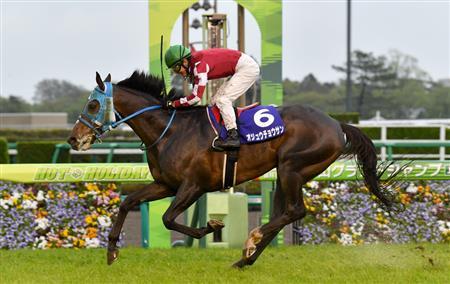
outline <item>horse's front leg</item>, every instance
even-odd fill
[[[195,201],[199,199],[204,192],[196,185],[185,183],[183,183],[179,189],[177,193],[175,198],[163,216],[163,221],[167,229],[174,230],[182,233],[197,239],[199,239],[209,233],[219,230],[225,226],[221,221],[216,220],[212,220],[208,221],[207,227],[197,228],[193,228],[177,223],[175,220],[178,216],[192,205]]]
[[[108,246],[107,261],[108,265],[112,264],[114,260],[116,260],[118,256],[117,242],[124,222],[128,212],[135,206],[143,202],[148,201],[152,201],[175,195],[174,192],[165,185],[160,183],[155,182],[151,184],[146,186],[138,191],[134,192],[127,196],[125,200],[121,203],[118,215],[109,234],[108,241],[109,239]]]

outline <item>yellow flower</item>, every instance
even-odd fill
[[[116,184],[112,183],[110,183],[109,185],[108,183],[108,188],[111,190],[116,190],[117,188]]]
[[[63,237],[67,237],[69,234],[69,233],[68,229],[63,229],[65,230],[61,231],[60,235]]]
[[[80,248],[85,246],[85,241],[81,239],[76,238],[75,237],[73,241],[73,245],[74,247],[78,247]]]
[[[344,226],[340,228],[340,231],[343,233],[348,233],[349,231],[349,227],[346,225],[344,225]]]
[[[89,191],[94,191],[99,192],[99,188],[98,188],[97,184],[93,183],[87,183],[86,185],[86,189]]]
[[[120,198],[118,197],[116,197],[110,200],[110,204],[115,204],[120,203]]]
[[[338,240],[338,238],[336,234],[332,234],[330,238],[332,239],[330,240],[337,242]]]
[[[424,190],[423,186],[419,185],[417,188],[417,192],[420,193],[424,191]]]
[[[386,224],[390,222],[385,218],[384,218],[383,214],[379,212],[378,214],[377,212],[376,221],[381,224]]]
[[[87,237],[91,239],[97,237],[97,229],[92,227],[88,227],[86,231],[86,233]]]
[[[92,216],[89,215],[85,217],[85,221],[88,225],[93,223],[93,219]]]
[[[400,194],[400,200],[402,204],[406,204],[405,205],[410,203],[411,199],[409,195],[404,193]]]
[[[433,203],[438,204],[442,203],[442,200],[438,197],[434,199],[433,198]]]

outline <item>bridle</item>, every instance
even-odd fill
[[[101,90],[98,86],[93,90],[88,99],[88,102],[79,116],[78,121],[82,123],[94,132],[96,139],[101,143],[101,139],[104,134],[125,122],[145,112],[160,109],[163,107],[160,105],[149,106],[135,112],[123,118],[114,108],[113,99],[113,84],[109,82],[104,82],[105,90]],[[176,114],[176,110],[173,111],[167,125],[161,134],[152,145],[148,146],[148,148],[155,146],[163,137],[170,127]],[[96,100],[99,104],[99,109],[93,113],[89,112],[88,104]],[[116,121],[116,116],[120,120]]]

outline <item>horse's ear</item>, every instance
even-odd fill
[[[96,81],[99,88],[103,91],[105,91],[105,86],[98,72],[96,72]]]
[[[111,74],[109,73],[105,79],[104,82],[111,82]]]

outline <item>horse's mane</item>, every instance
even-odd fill
[[[120,86],[139,91],[152,96],[160,101],[163,99],[161,95],[164,87],[164,82],[158,77],[150,74],[144,73],[146,72],[136,70],[130,77],[121,81],[116,84]]]
[[[119,86],[131,89],[142,92],[142,94],[136,92],[136,94],[148,99],[150,95],[151,96],[157,99],[162,103],[163,99],[162,93],[165,86],[164,82],[159,77],[140,71],[136,70],[130,77],[123,80],[117,83],[117,86]],[[204,106],[192,106],[188,108],[184,108],[180,109],[184,112],[188,112],[194,110],[200,109],[204,109]]]

